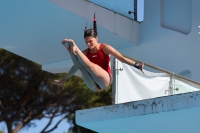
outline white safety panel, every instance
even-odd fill
[[[170,94],[169,88],[170,84],[170,77],[168,74],[162,73],[156,73],[145,70],[144,71],[144,75],[141,71],[134,67],[121,62],[120,61],[116,59],[116,80],[114,83],[116,84],[116,88],[115,103],[124,103],[128,102],[141,100],[159,97],[171,95]],[[199,91],[199,88],[190,85],[173,78],[172,81],[172,88],[173,94],[177,94],[195,91]],[[176,88],[178,88],[177,92]]]

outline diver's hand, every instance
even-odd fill
[[[144,75],[143,66],[144,68],[144,63],[140,63],[142,64],[136,62],[133,66],[138,69],[141,70],[141,71]]]

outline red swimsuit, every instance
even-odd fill
[[[98,52],[96,53],[91,53],[89,49],[88,50],[87,54],[87,58],[92,62],[98,65],[110,74],[112,73],[109,65],[110,59],[110,57],[104,53],[102,49],[103,45],[101,44]]]

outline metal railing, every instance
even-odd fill
[[[174,79],[176,79],[183,82],[196,88],[200,88],[200,83],[187,78],[176,74],[174,73],[160,68],[139,60],[129,57],[125,55],[122,55],[127,58],[135,61],[140,63],[144,63],[146,67],[148,67],[161,72],[165,73],[170,76],[169,88],[168,90],[170,95],[174,95],[175,94],[174,91],[178,91],[181,89],[178,87],[174,88],[174,86],[178,86],[173,83]],[[116,72],[123,70],[121,69],[116,70],[117,67],[115,66],[117,65],[115,61],[115,59],[114,57],[113,64],[113,76],[112,93],[112,103],[115,104],[115,102],[116,96],[115,98],[116,90],[116,78],[118,78],[114,75],[116,75]]]
[[[165,73],[171,75],[169,76],[173,76],[173,77],[185,82],[190,82],[195,84],[200,85],[200,83],[192,80],[184,77],[176,74],[174,73],[160,68],[149,64],[136,59],[123,55],[123,56],[127,58],[135,61],[140,63],[144,63],[145,65],[146,66],[154,69]]]

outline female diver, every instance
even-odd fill
[[[72,76],[78,69],[81,71],[82,77],[85,83],[89,89],[96,92],[102,89],[103,90],[109,87],[109,86],[112,82],[112,74],[110,62],[110,57],[111,55],[118,59],[120,61],[127,64],[135,67],[143,72],[144,63],[139,64],[134,61],[129,59],[125,57],[115,49],[111,46],[107,44],[98,42],[97,32],[96,19],[95,15],[94,13],[93,28],[94,29],[87,29],[87,24],[84,31],[84,39],[86,44],[88,48],[82,51],[81,51],[72,39],[64,39],[62,40],[62,44],[66,47],[69,53],[74,64],[64,78],[60,80],[56,80],[52,83],[59,85],[63,85],[62,86],[64,89],[64,84],[66,80]]]

